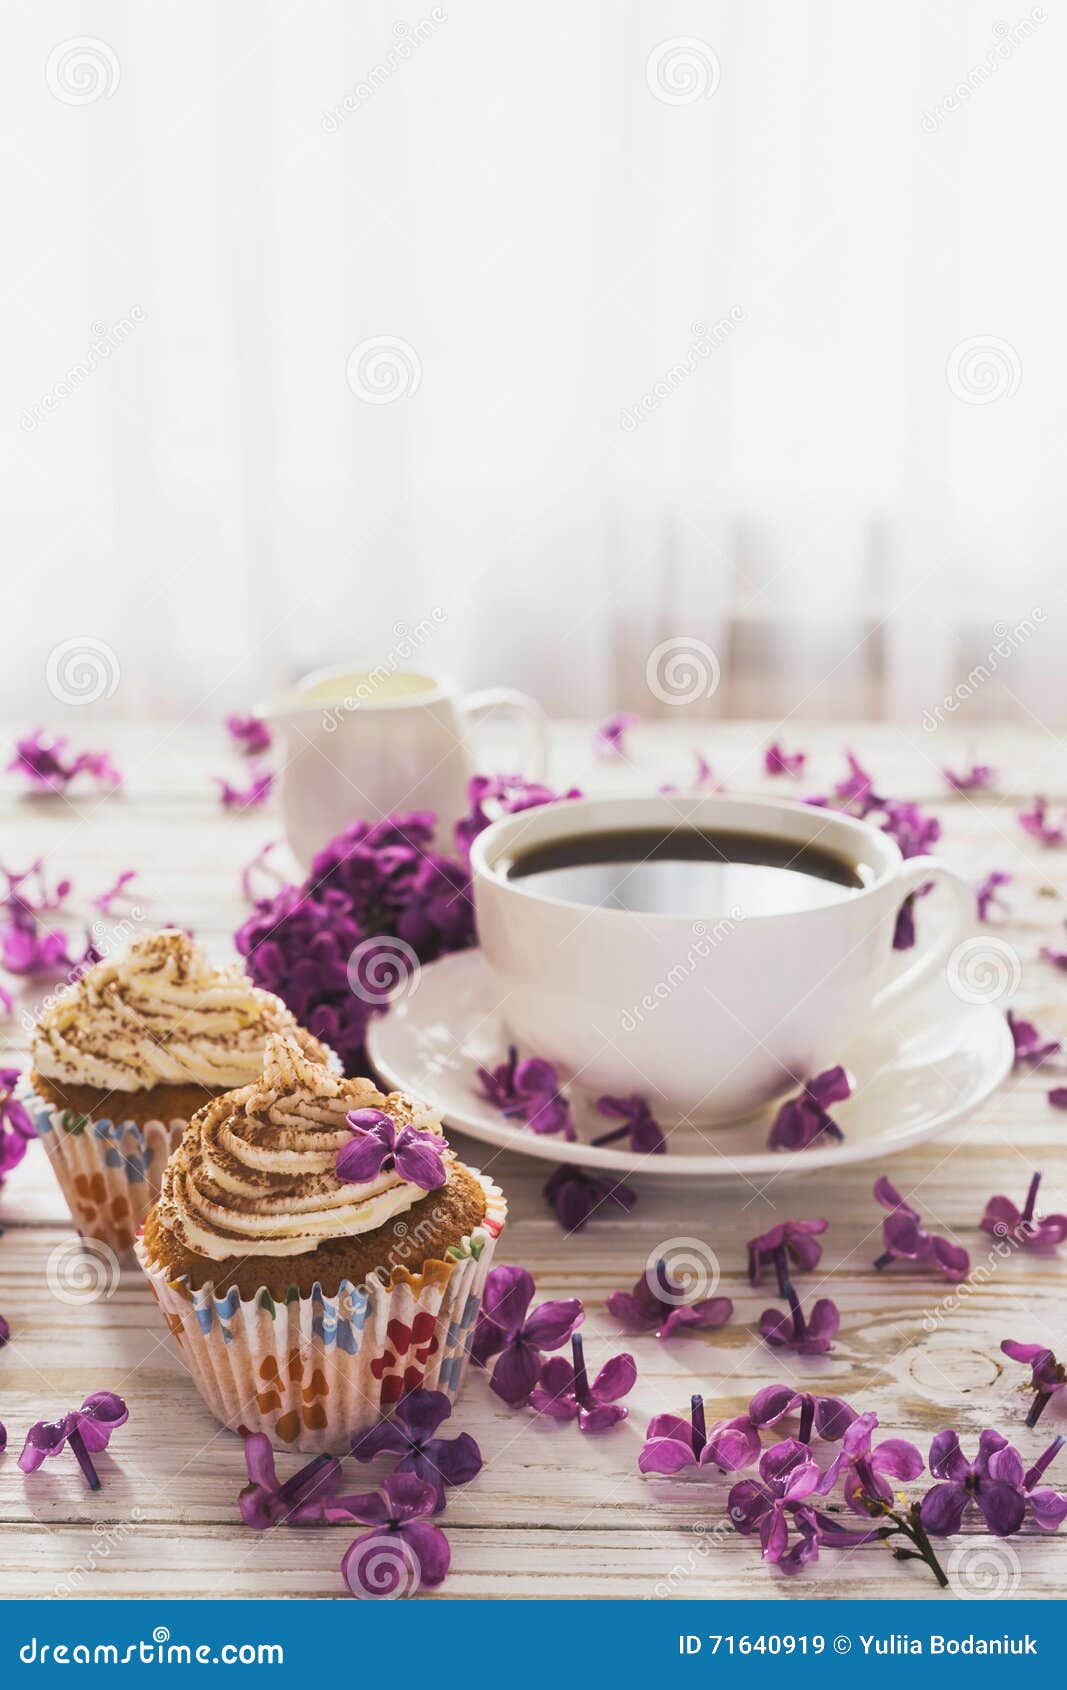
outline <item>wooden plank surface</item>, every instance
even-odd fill
[[[938,1594],[925,1571],[897,1566],[881,1548],[828,1554],[799,1581],[776,1577],[725,1521],[725,1486],[641,1478],[634,1463],[650,1415],[684,1408],[693,1389],[703,1389],[715,1415],[738,1412],[759,1384],[789,1376],[877,1411],[882,1432],[926,1442],[940,1426],[955,1425],[966,1443],[994,1422],[1032,1457],[1058,1428],[1053,1408],[1047,1437],[1025,1431],[1024,1371],[999,1354],[1007,1334],[1067,1347],[1066,1265],[1020,1253],[956,1288],[905,1272],[874,1274],[882,1213],[871,1200],[872,1167],[792,1187],[759,1181],[728,1192],[641,1183],[632,1216],[599,1218],[581,1236],[565,1237],[540,1194],[548,1166],[457,1139],[457,1149],[506,1187],[512,1211],[500,1258],[529,1266],[541,1296],[580,1295],[587,1305],[586,1348],[592,1362],[629,1347],[641,1374],[626,1424],[600,1440],[506,1411],[473,1374],[454,1420],[479,1440],[487,1465],[479,1480],[452,1496],[445,1519],[454,1558],[444,1597],[898,1596]],[[340,1528],[248,1534],[235,1506],[244,1471],[239,1442],[202,1408],[136,1270],[125,1271],[109,1295],[77,1305],[57,1301],[48,1288],[48,1260],[72,1236],[68,1217],[41,1150],[36,1145],[0,1193],[0,1307],[13,1331],[0,1359],[0,1413],[11,1443],[0,1463],[0,1591],[9,1596],[342,1595],[338,1561],[350,1537]],[[640,791],[685,778],[698,745],[732,791],[814,792],[839,778],[845,743],[861,752],[884,791],[935,807],[944,825],[939,855],[974,881],[995,866],[1012,872],[1011,915],[991,929],[1018,954],[1022,981],[1012,1001],[1067,1040],[1064,977],[1038,956],[1041,944],[1065,941],[1067,850],[1042,849],[1024,836],[1014,812],[1039,789],[1055,802],[1067,798],[1064,744],[1041,728],[985,735],[980,756],[1003,771],[995,796],[949,797],[938,768],[963,766],[977,749],[957,733],[878,725],[839,732],[790,726],[786,742],[812,751],[811,772],[797,788],[761,775],[766,727],[737,723],[691,732],[669,723],[637,732],[628,765],[592,763],[588,725],[558,729],[554,773],[596,791]],[[0,810],[0,862],[17,868],[42,855],[52,877],[74,880],[71,909],[91,920],[89,900],[126,867],[139,869],[129,921],[190,926],[218,958],[228,956],[242,911],[239,870],[279,826],[269,811],[242,818],[222,813],[210,777],[230,764],[219,729],[145,727],[87,737],[111,746],[128,779],[121,796],[25,800],[9,776]],[[1048,1077],[1021,1072],[968,1122],[892,1162],[892,1178],[984,1265],[992,1242],[977,1227],[987,1196],[998,1190],[1021,1199],[1033,1168],[1043,1168],[1042,1208],[1067,1211],[1067,1117],[1047,1106]],[[743,1241],[788,1213],[830,1217],[823,1266],[802,1288],[806,1303],[819,1288],[840,1304],[843,1329],[831,1355],[805,1363],[777,1360],[759,1340],[755,1322],[770,1299],[746,1285]],[[659,1242],[682,1235],[705,1239],[722,1261],[722,1291],[735,1299],[735,1320],[723,1330],[665,1346],[650,1336],[622,1339],[603,1307],[611,1289],[632,1283]],[[132,1416],[101,1463],[105,1487],[92,1496],[65,1462],[25,1479],[14,1460],[29,1420],[58,1413],[105,1386],[126,1396]],[[1003,1594],[1052,1597],[1067,1589],[1067,1543],[1029,1533],[1005,1546],[973,1533],[945,1547],[959,1558],[959,1582],[988,1573]],[[0,1027],[3,1060],[22,1060],[32,995]],[[371,1483],[379,1469],[354,1469],[352,1489]]]

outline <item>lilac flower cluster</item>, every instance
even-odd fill
[[[1066,1440],[1058,1437],[1028,1469],[1017,1451],[997,1430],[984,1429],[973,1461],[964,1454],[955,1430],[940,1431],[931,1442],[927,1466],[935,1482],[922,1497],[909,1503],[898,1494],[899,1484],[918,1480],[927,1465],[915,1444],[894,1437],[874,1442],[878,1421],[874,1412],[860,1413],[840,1399],[799,1392],[786,1383],[766,1386],[752,1398],[744,1414],[706,1426],[703,1397],[692,1397],[690,1419],[660,1414],[650,1422],[637,1467],[645,1475],[672,1476],[692,1469],[699,1478],[716,1478],[755,1466],[757,1475],[738,1479],[729,1490],[726,1506],[731,1523],[742,1536],[758,1536],[763,1560],[794,1576],[826,1550],[852,1548],[897,1537],[905,1541],[893,1549],[897,1561],[922,1560],[944,1588],[948,1583],[932,1541],[956,1534],[969,1513],[980,1515],[988,1531],[1004,1537],[1017,1533],[1028,1518],[1041,1530],[1054,1531],[1067,1515],[1067,1496],[1043,1484],[1044,1473]],[[790,1417],[799,1417],[795,1432],[765,1446],[761,1434]]]
[[[14,756],[7,769],[24,777],[34,792],[54,794],[61,793],[83,772],[107,790],[114,790],[122,784],[122,777],[106,751],[87,751],[75,754],[68,751],[69,740],[62,736],[50,735],[41,727],[16,741]]]
[[[68,937],[61,929],[44,926],[40,918],[62,908],[71,890],[71,882],[63,878],[52,890],[47,885],[41,860],[36,860],[28,869],[16,873],[0,867],[7,884],[5,893],[0,899],[0,963],[10,974],[31,979],[60,975],[69,978],[100,958],[89,937],[82,957],[76,958],[70,954]]]

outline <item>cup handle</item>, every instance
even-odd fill
[[[967,927],[973,925],[975,917],[974,892],[962,878],[933,856],[919,856],[906,861],[893,887],[894,895],[899,894],[900,904],[919,887],[932,881],[946,885],[954,897],[957,918],[948,932],[920,952],[905,970],[875,994],[871,1008],[880,1011],[894,1006],[927,980],[945,964]]]
[[[471,694],[459,702],[459,709],[465,725],[476,723],[493,712],[507,712],[524,724],[526,778],[535,781],[543,780],[546,772],[548,747],[548,727],[546,715],[539,703],[531,696],[515,689],[499,687],[485,689]]]

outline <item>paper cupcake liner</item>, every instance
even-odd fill
[[[357,1434],[378,1423],[403,1394],[418,1387],[443,1391],[454,1401],[459,1392],[496,1240],[506,1221],[504,1194],[486,1177],[473,1170],[485,1190],[488,1206],[483,1222],[440,1260],[427,1262],[416,1276],[395,1261],[403,1255],[403,1241],[392,1246],[389,1285],[372,1276],[360,1286],[344,1280],[335,1296],[325,1296],[317,1284],[310,1294],[275,1299],[266,1287],[244,1300],[235,1287],[219,1298],[210,1283],[195,1291],[152,1260],[139,1237],[136,1252],[188,1370],[207,1407],[220,1422],[239,1433],[264,1432],[278,1450],[345,1453]]]
[[[165,1162],[181,1138],[187,1121],[177,1118],[169,1122],[154,1120],[144,1124],[86,1115],[48,1103],[25,1081],[17,1093],[33,1120],[79,1232],[121,1256],[131,1253],[143,1220],[158,1196]]]

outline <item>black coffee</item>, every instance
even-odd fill
[[[800,844],[761,833],[679,828],[671,830],[648,828],[607,831],[554,840],[519,851],[504,867],[509,879],[535,882],[537,892],[576,905],[622,909],[640,913],[741,917],[790,912],[837,902],[868,884],[872,871],[816,843]]]

